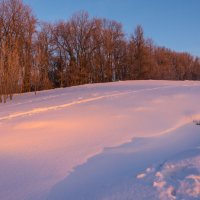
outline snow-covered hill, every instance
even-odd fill
[[[33,93],[15,96],[13,101],[0,106],[0,199],[5,200],[104,200],[128,200],[159,199],[163,200],[180,199],[200,199],[200,127],[192,121],[200,119],[200,82],[186,81],[182,82],[164,81],[127,81],[123,82],[89,85],[39,92],[35,97]]]

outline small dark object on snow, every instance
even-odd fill
[[[193,121],[196,125],[200,125],[200,120],[195,120]]]

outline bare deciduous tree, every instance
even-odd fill
[[[138,79],[161,79],[180,80],[191,79],[200,80],[200,59],[194,57],[187,53],[179,53],[163,47],[156,47],[151,39],[145,39],[142,26],[137,26],[134,32],[130,38],[125,37],[121,24],[112,20],[96,18],[90,18],[87,12],[79,12],[73,15],[70,20],[54,23],[38,23],[31,10],[22,0],[0,0],[0,102],[6,102],[8,96],[11,100],[15,92],[22,92],[35,91],[40,90],[58,87],[63,87],[88,83]]]

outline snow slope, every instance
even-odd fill
[[[54,200],[77,199],[81,200],[85,199],[90,200],[94,199],[97,200],[120,200],[127,199],[139,200],[143,199],[148,200],[155,200],[160,199],[164,200],[181,199],[200,199],[200,193],[199,181],[200,173],[200,150],[198,147],[200,139],[199,132],[199,128],[190,124],[178,129],[172,133],[151,138],[139,138],[135,139],[131,142],[112,148],[105,149],[104,152],[88,160],[88,162],[80,166],[76,167],[75,171],[68,176],[62,181],[53,187],[49,195],[48,200]]]
[[[71,199],[75,200],[120,199],[200,199],[200,126],[195,125],[192,121],[200,119],[200,107],[198,103],[200,99],[200,83],[189,81],[180,82],[164,81],[128,81],[123,82],[88,85],[40,92],[35,96],[31,93],[15,96],[14,101],[4,105],[0,105],[0,200],[54,200]]]

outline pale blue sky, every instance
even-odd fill
[[[137,24],[141,24],[144,28],[145,36],[152,38],[157,45],[161,46],[165,46],[174,50],[181,51],[186,51],[198,56],[200,56],[200,0],[24,0],[24,2],[30,5],[39,20],[56,22],[60,19],[68,20],[74,12],[82,10],[87,11],[91,17],[102,17],[116,20],[122,23],[125,31],[128,35],[133,32]]]

